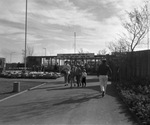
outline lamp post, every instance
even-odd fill
[[[26,72],[26,58],[27,44],[27,8],[28,0],[26,0],[26,4],[25,17],[25,57],[24,61],[25,65],[24,64],[25,67],[24,68]]]

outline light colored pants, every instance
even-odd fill
[[[100,85],[101,91],[107,92],[106,91],[108,79],[108,76],[106,75],[100,75],[99,78]]]

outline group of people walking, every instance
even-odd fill
[[[81,87],[86,87],[86,80],[87,74],[85,69],[84,66],[80,65],[81,64],[73,65],[70,66],[68,61],[65,61],[65,65],[63,67],[61,71],[62,74],[64,74],[64,78],[65,86],[68,86],[69,82],[71,86],[69,87],[73,87],[73,85],[78,87],[83,86]],[[108,76],[111,76],[112,75],[112,71],[107,63],[106,59],[102,59],[102,63],[98,66],[97,73],[97,75],[99,79],[100,88],[100,92],[103,98],[105,96],[107,85],[108,80]]]
[[[70,65],[68,61],[65,61],[64,66],[62,68],[61,72],[64,76],[65,87],[66,86],[70,85],[69,84],[69,82],[71,86],[69,87],[77,86],[78,87],[83,86],[81,87],[86,87],[86,79],[87,75],[85,67],[77,63],[76,65]]]

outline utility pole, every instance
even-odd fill
[[[26,72],[26,55],[27,51],[26,53],[27,49],[27,8],[28,0],[26,0],[26,4],[25,17],[25,56],[24,63],[25,63],[24,67],[25,65],[24,69]]]
[[[76,32],[74,32],[74,53],[76,53]]]

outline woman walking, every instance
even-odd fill
[[[111,76],[112,72],[110,68],[108,64],[107,66],[106,59],[103,59],[102,62],[98,68],[97,74],[99,78],[100,86],[102,94],[102,96],[103,98],[106,92],[107,85],[108,79],[108,74],[110,74]]]

